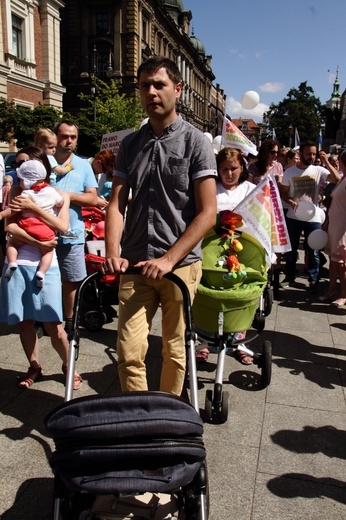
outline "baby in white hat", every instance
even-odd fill
[[[21,196],[27,197],[37,205],[49,213],[56,214],[56,208],[61,208],[63,204],[63,197],[52,187],[46,183],[47,173],[46,169],[41,161],[33,159],[23,162],[17,170],[17,175],[20,185],[23,189]],[[41,241],[49,241],[55,238],[55,231],[39,219],[36,214],[28,211],[23,211],[18,220],[18,225],[34,238]],[[8,267],[4,276],[10,279],[17,268],[18,248],[25,244],[12,236],[7,245],[7,249],[6,254],[8,263]],[[44,286],[45,275],[51,264],[53,255],[53,250],[42,255],[38,270],[36,273],[36,284],[39,288]]]

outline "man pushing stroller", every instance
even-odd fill
[[[185,282],[193,299],[201,277],[201,240],[215,223],[216,207],[216,166],[212,147],[206,146],[205,135],[177,114],[175,105],[181,94],[182,84],[179,70],[175,63],[166,58],[158,56],[149,59],[139,67],[137,76],[142,106],[149,116],[149,122],[138,131],[124,138],[116,158],[113,186],[106,217],[106,259],[102,269],[108,273],[124,273],[129,266],[141,267],[141,275],[128,275],[121,277],[119,292],[119,311],[117,349],[118,357],[118,368],[121,386],[124,391],[147,390],[145,359],[148,346],[148,336],[152,320],[160,303],[162,308],[162,323],[163,363],[159,390],[181,395],[185,373],[185,327],[181,292],[163,275],[172,271]],[[125,227],[123,237],[124,216],[127,209]],[[131,188],[133,198],[127,200]]]

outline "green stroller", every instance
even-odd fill
[[[255,363],[261,370],[261,388],[267,387],[271,380],[272,346],[270,341],[264,341],[262,351],[259,355],[243,345],[244,339],[237,339],[237,333],[247,330],[246,343],[250,343],[263,331],[265,323],[265,317],[270,314],[273,300],[273,293],[269,274],[270,270],[268,264],[265,250],[255,238],[244,232],[235,234],[240,245],[236,256],[238,261],[237,272],[230,272],[229,267],[225,262],[227,240],[213,229],[205,237],[202,244],[203,260],[202,269],[203,273],[193,305],[193,319],[197,336],[202,341],[207,342],[209,350],[218,354],[214,390],[207,390],[205,398],[205,413],[207,421],[221,423],[226,422],[228,415],[228,392],[222,390],[225,354],[235,354],[237,350],[245,353],[253,358]]]

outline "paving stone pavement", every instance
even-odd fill
[[[265,331],[250,346],[260,351],[265,340],[271,341],[273,347],[272,380],[269,387],[261,389],[260,371],[257,366],[243,366],[230,356],[226,358],[223,388],[229,392],[229,417],[224,424],[205,424],[204,439],[206,443],[210,492],[210,520],[313,520],[346,519],[346,407],[345,403],[346,361],[345,355],[346,307],[336,308],[319,301],[317,296],[306,291],[307,281],[300,262],[296,287],[281,290],[266,321]],[[1,425],[0,430],[0,517],[4,520],[46,520],[52,517],[53,477],[48,463],[54,445],[45,430],[43,421],[46,414],[64,400],[64,380],[59,361],[46,336],[40,339],[41,364],[44,370],[44,378],[24,392],[16,387],[16,377],[28,368],[15,328],[0,324],[1,342],[0,359],[1,375],[0,398]],[[115,392],[119,390],[115,351],[116,323],[115,317],[96,334],[81,329],[80,351],[77,367],[85,382],[75,396]],[[158,312],[151,332],[148,359],[148,373],[151,388],[157,389],[161,346],[160,317]],[[206,390],[214,387],[216,354],[210,354],[208,363],[198,364],[199,397],[202,417]],[[327,282],[321,282],[320,295]]]

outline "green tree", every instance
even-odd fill
[[[39,105],[32,109],[20,106],[16,107],[16,119],[13,126],[13,130],[14,138],[17,139],[17,147],[20,148],[33,144],[35,131],[39,128],[53,128],[56,122],[61,118],[63,114],[52,106]]]
[[[316,97],[312,88],[306,82],[302,82],[297,89],[293,88],[289,90],[287,97],[277,104],[271,104],[268,111],[263,115],[264,122],[268,124],[270,130],[275,129],[276,136],[283,146],[289,146],[290,142],[290,135],[292,139],[292,143],[294,146],[294,134],[290,134],[289,127],[298,130],[300,141],[309,140],[317,140],[320,131],[321,123],[324,113],[324,109],[319,98]]]
[[[13,126],[15,121],[15,108],[14,103],[9,102],[4,98],[0,98],[0,141],[10,142],[13,130]]]
[[[9,142],[14,138],[17,142],[17,147],[21,148],[33,143],[34,135],[35,131],[40,127],[47,127],[52,128],[57,121],[61,118],[62,114],[61,112],[50,106],[39,105],[32,109],[18,105],[17,107],[13,102],[8,102],[5,98],[0,98],[0,140]]]
[[[63,118],[72,120],[79,126],[78,152],[80,155],[93,156],[99,151],[103,134],[130,128],[137,128],[146,115],[141,107],[139,97],[129,98],[124,94],[120,94],[116,81],[112,80],[107,83],[96,78],[97,96],[80,94],[80,98],[84,102],[84,106],[79,113],[73,116],[62,112],[50,106],[39,105],[32,109],[25,107],[17,106],[3,98],[0,98],[0,140],[8,142],[16,138],[18,148],[32,144],[36,130],[41,127],[53,128],[56,122]],[[94,121],[94,112],[96,108],[96,121]]]
[[[96,97],[91,94],[80,94],[79,96],[85,105],[74,119],[79,128],[78,153],[82,155],[93,156],[99,151],[103,134],[130,128],[138,128],[141,122],[146,115],[141,107],[139,97],[131,98],[119,93],[119,89],[116,81],[112,80],[108,83],[96,78],[96,84],[97,92]],[[94,119],[96,114],[96,122]]]

